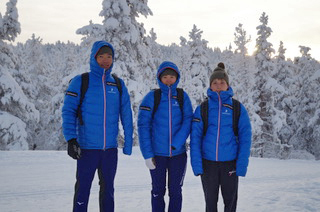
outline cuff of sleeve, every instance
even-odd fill
[[[67,142],[71,142],[76,141],[76,138],[72,138],[68,140],[67,141]]]
[[[195,170],[193,171],[195,176],[199,176],[203,174],[203,170]]]
[[[245,167],[237,167],[236,170],[236,175],[239,176],[245,177],[246,176],[247,168]]]
[[[124,147],[123,150],[123,154],[127,155],[131,155],[132,153],[132,147]]]

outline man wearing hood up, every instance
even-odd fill
[[[68,143],[68,155],[77,160],[77,168],[75,190],[73,208],[74,212],[83,212],[87,210],[91,186],[96,170],[98,170],[100,190],[99,195],[100,212],[114,212],[114,180],[117,168],[118,152],[118,143],[117,139],[118,135],[119,116],[120,116],[124,131],[124,141],[123,154],[130,155],[132,151],[133,135],[133,128],[132,113],[129,93],[123,81],[120,79],[122,93],[118,87],[116,79],[111,73],[114,60],[114,50],[111,44],[104,41],[98,41],[93,44],[90,57],[90,70],[87,90],[81,104],[82,75],[79,75],[72,79],[66,93],[62,110],[63,128],[63,134]],[[81,120],[79,120],[79,110],[81,114]]]
[[[169,201],[168,212],[177,212],[181,211],[182,203],[182,187],[186,169],[187,158],[186,149],[186,141],[190,133],[193,113],[191,102],[186,92],[183,92],[183,106],[182,111],[179,103],[177,86],[180,78],[180,74],[177,66],[173,62],[165,61],[158,67],[157,77],[161,93],[160,101],[158,106],[155,105],[155,90],[150,91],[144,98],[139,108],[138,121],[138,128],[140,148],[147,166],[150,170],[152,181],[151,201],[153,212],[165,212],[165,206],[164,197],[166,190],[166,181],[168,172],[168,189]],[[156,106],[158,109],[154,111]]]

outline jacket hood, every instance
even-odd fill
[[[209,98],[214,100],[218,100],[218,95],[219,95],[220,95],[221,100],[224,101],[225,101],[233,97],[234,93],[233,95],[233,89],[229,86],[227,90],[228,91],[222,91],[218,94],[218,92],[213,91],[209,88],[208,87],[207,94]]]
[[[112,64],[108,70],[105,71],[107,71],[106,74],[110,74],[112,70],[113,65],[115,56],[114,50],[111,44],[107,42],[103,41],[96,41],[93,45],[91,50],[90,59],[90,71],[94,74],[100,77],[101,76],[103,75],[104,69],[100,67],[98,63],[97,62],[95,57],[100,48],[104,46],[107,46],[111,48],[113,55],[113,60]]]
[[[179,82],[180,78],[180,72],[177,66],[173,62],[167,61],[163,61],[165,62],[161,63],[158,69],[157,74],[157,78],[160,89],[164,91],[168,91],[169,87],[161,82],[160,77],[160,76],[166,69],[170,69],[174,70],[177,74],[178,76],[176,81],[171,87],[175,89],[177,86]]]

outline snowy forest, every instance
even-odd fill
[[[219,62],[224,62],[236,98],[244,104],[249,113],[253,130],[251,156],[255,157],[289,159],[294,158],[320,160],[320,63],[309,54],[311,47],[299,46],[301,54],[293,59],[286,58],[286,49],[284,43],[272,44],[268,40],[272,34],[272,26],[268,26],[268,15],[263,12],[259,18],[260,24],[256,27],[257,37],[254,42],[240,23],[235,23],[234,40],[224,49],[209,47],[206,39],[202,37],[203,31],[194,25],[188,35],[180,36],[180,43],[165,46],[157,43],[156,29],[146,32],[144,25],[137,20],[140,16],[148,17],[153,14],[146,0],[103,0],[100,15],[103,19],[102,23],[91,23],[78,29],[76,33],[83,36],[80,45],[72,42],[65,43],[58,41],[53,44],[43,43],[41,38],[34,35],[24,43],[12,44],[23,28],[19,22],[17,0],[9,0],[6,5],[6,12],[0,16],[0,150],[66,150],[66,145],[61,128],[61,111],[65,91],[70,81],[74,76],[89,71],[89,56],[93,42],[103,40],[111,43],[115,50],[115,61],[113,72],[124,80],[130,93],[135,129],[139,105],[144,96],[149,90],[157,87],[156,74],[158,65],[166,60],[176,63],[181,72],[180,87],[184,89],[190,96],[194,109],[205,99],[211,73]],[[255,52],[248,56],[247,43],[255,42]],[[134,144],[139,145],[136,128],[134,134]],[[122,130],[120,128],[119,143],[122,143]]]

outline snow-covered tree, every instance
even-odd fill
[[[310,97],[312,102],[311,105],[314,105],[314,108],[310,109],[308,104],[305,112],[309,112],[308,117],[311,117],[310,118],[307,124],[307,128],[310,133],[307,137],[306,139],[308,143],[307,150],[314,155],[317,160],[320,160],[320,141],[319,143],[320,137],[320,99],[318,94],[320,93],[320,69],[319,64],[318,62],[316,71],[310,78],[311,83],[310,85],[314,90],[313,89],[314,94]]]
[[[156,42],[157,36],[153,28],[148,33],[151,34],[144,38],[144,42],[146,46],[150,51],[151,55],[147,58],[147,63],[150,67],[145,71],[144,70],[144,75],[145,79],[148,79],[148,85],[151,87],[156,87],[158,86],[156,76],[156,71],[159,66],[165,59],[163,59],[161,50],[160,45]]]
[[[237,47],[235,51],[237,53],[239,53],[243,55],[247,55],[248,51],[246,46],[251,40],[251,36],[247,37],[247,33],[243,28],[241,23],[240,22],[236,28],[235,27],[236,32],[234,34],[235,37],[234,42],[235,43]]]
[[[144,38],[146,33],[143,24],[137,22],[136,18],[141,14],[146,17],[150,14],[153,14],[147,5],[147,1],[141,0],[104,0],[102,3],[102,10],[99,15],[103,17],[103,25],[90,23],[90,26],[85,26],[77,30],[77,34],[81,34],[86,36],[83,40],[85,41],[89,39],[91,40],[90,46],[95,41],[101,39],[111,43],[116,51],[115,59],[120,62],[116,64],[118,68],[116,68],[120,75],[128,78],[124,80],[134,79],[137,71],[140,68],[138,64],[146,64],[149,51],[148,51],[144,42]]]
[[[12,47],[2,41],[4,40],[13,41],[20,32],[20,24],[18,21],[18,13],[16,7],[17,0],[12,0],[7,3],[7,11],[3,18],[0,13],[0,93],[0,150],[24,150],[29,149],[27,129],[28,128],[27,124],[33,121],[37,122],[39,119],[39,113],[34,106],[25,95],[23,91],[11,74],[17,74],[19,66],[16,58],[12,51]]]
[[[16,63],[12,59],[12,52],[8,45],[1,40],[0,41],[0,86],[0,150],[25,150],[30,148],[27,141],[28,137],[27,130],[27,123],[34,121],[37,122],[39,119],[39,113],[34,106],[25,95],[23,91],[19,85],[11,75],[10,70],[14,69]]]
[[[40,119],[39,123],[32,123],[28,124],[30,127],[28,134],[33,138],[29,140],[29,145],[34,149],[56,149],[58,143],[57,139],[62,132],[54,128],[57,122],[50,120],[52,117],[52,113],[54,110],[54,106],[51,102],[52,98],[58,93],[62,93],[59,87],[60,80],[52,80],[57,79],[63,75],[58,72],[60,65],[63,61],[61,58],[56,58],[56,60],[51,63],[52,58],[55,58],[53,50],[59,48],[58,44],[55,48],[52,46],[42,44],[42,39],[33,35],[30,40],[29,38],[24,45],[19,45],[17,53],[19,56],[20,64],[20,71],[22,75],[29,76],[28,83],[23,80],[18,80],[30,86],[28,89],[27,95],[36,106],[40,113]],[[63,53],[64,52],[60,52],[61,56],[66,58]],[[21,79],[20,75],[15,78]],[[50,135],[54,134],[54,136]]]
[[[320,99],[318,95],[320,91],[319,86],[319,71],[320,69],[319,62],[312,58],[309,52],[311,48],[303,46],[300,46],[300,51],[303,56],[295,58],[295,64],[297,67],[297,77],[295,78],[295,82],[297,89],[295,93],[296,100],[293,105],[293,110],[291,116],[292,121],[296,127],[294,136],[291,138],[290,142],[294,147],[294,149],[305,150],[315,155],[317,150],[319,147],[319,137],[317,137],[317,133],[319,130],[317,125],[312,125],[319,122],[319,114],[318,109],[320,106]],[[314,135],[314,129],[316,132]],[[319,156],[317,153],[317,159]]]
[[[285,50],[282,40],[280,43],[278,51],[278,55],[275,56],[275,62],[276,66],[272,76],[283,88],[282,88],[274,93],[275,97],[274,107],[276,111],[281,111],[281,113],[285,113],[286,119],[285,117],[285,122],[282,123],[282,127],[276,131],[278,139],[280,140],[281,145],[280,147],[281,149],[277,156],[279,158],[288,158],[289,155],[292,149],[292,147],[289,143],[290,138],[294,135],[293,126],[290,127],[291,124],[290,117],[289,117],[292,110],[292,98],[294,93],[293,91],[297,89],[294,85],[293,75],[294,73],[294,69],[293,65],[290,61],[286,61],[285,55],[286,49]]]
[[[189,39],[185,47],[184,47],[189,57],[184,65],[181,73],[183,77],[184,81],[182,84],[186,91],[189,95],[191,99],[192,105],[200,104],[204,99],[206,95],[206,89],[208,86],[209,82],[208,80],[211,73],[212,69],[209,65],[208,50],[207,41],[204,39],[202,39],[202,35],[203,31],[197,28],[194,24],[190,33],[189,31]],[[181,38],[181,42],[183,45],[184,38]],[[191,87],[186,85],[194,85]]]
[[[286,118],[284,112],[279,110],[275,109],[274,105],[276,100],[276,93],[284,91],[283,87],[272,77],[275,69],[275,64],[271,57],[273,53],[275,53],[271,43],[267,40],[270,36],[272,32],[271,28],[268,25],[268,17],[264,12],[260,18],[261,25],[257,26],[258,34],[256,41],[256,50],[254,54],[255,56],[257,72],[256,77],[256,93],[254,97],[254,101],[258,110],[256,111],[262,120],[262,124],[260,127],[260,131],[254,133],[253,155],[263,157],[274,157],[281,151],[281,143],[277,136],[277,131],[280,130],[285,123]]]
[[[237,46],[233,60],[232,64],[229,65],[231,69],[229,75],[232,86],[236,84],[239,89],[235,90],[235,95],[240,101],[246,105],[252,97],[247,93],[251,93],[253,83],[254,73],[249,71],[250,61],[250,57],[247,57],[248,50],[246,46],[251,40],[250,35],[248,39],[246,31],[242,28],[243,25],[239,23],[238,27],[235,28],[236,32],[234,33],[235,39],[234,37],[234,42]],[[255,69],[250,69],[253,70]]]
[[[11,0],[5,5],[7,6],[5,16],[4,14],[3,18],[0,12],[0,40],[3,40],[14,41],[17,36],[17,35],[21,33],[20,23],[18,21],[18,12],[16,7],[17,1],[18,0]]]
[[[162,63],[164,59],[162,58],[160,46],[156,41],[157,39],[157,35],[154,30],[153,27],[149,32],[150,35],[146,37],[146,42],[145,42],[148,48],[150,48],[150,49],[152,56],[152,57],[147,58],[150,60],[154,60],[147,62],[151,65],[155,64],[154,65],[154,70]]]

